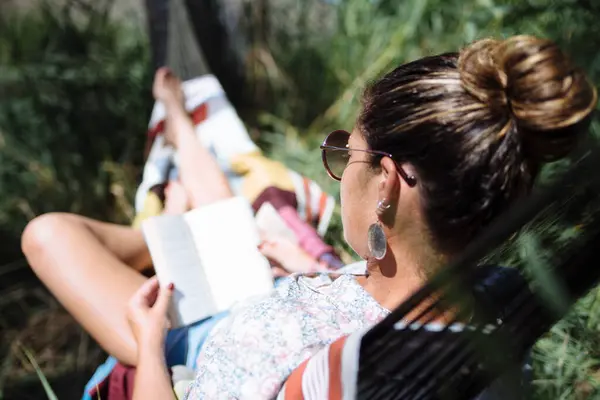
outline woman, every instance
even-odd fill
[[[267,298],[244,307],[221,321],[210,333],[199,359],[198,372],[186,398],[274,398],[292,369],[333,340],[379,321],[424,283],[425,279],[448,261],[516,200],[529,192],[542,163],[564,157],[586,131],[589,115],[596,105],[596,92],[583,73],[574,68],[553,42],[521,35],[504,41],[484,40],[472,44],[459,53],[425,58],[399,67],[367,89],[362,110],[352,134],[336,131],[328,136],[323,146],[324,161],[331,176],[341,181],[342,214],[345,239],[368,264],[365,275],[291,275]],[[150,307],[155,284],[151,280],[137,296],[131,308],[133,332],[126,341],[111,342],[113,350],[139,365],[137,395],[147,398],[170,391],[157,336],[165,328],[162,308]],[[26,231],[23,247],[35,269],[35,239],[30,242]],[[115,278],[119,286],[128,285],[132,294],[142,280],[128,283]]]

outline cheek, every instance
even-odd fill
[[[363,258],[367,249],[367,234],[368,226],[375,221],[372,211],[372,207],[369,207],[369,184],[354,176],[351,180],[349,175],[347,179],[343,179],[340,187],[341,209],[341,213],[343,226],[344,238],[357,254]]]
[[[356,216],[356,211],[357,207],[356,202],[359,197],[360,199],[360,193],[357,191],[358,187],[356,177],[346,171],[342,177],[342,180],[340,184],[340,196],[342,216],[342,221],[344,225],[344,232],[348,229],[353,221],[353,216]]]
[[[352,197],[350,195],[350,189],[347,184],[346,185],[343,180],[340,189],[340,193],[341,213],[344,235],[344,236],[347,241],[347,231],[349,228],[349,224],[350,222],[348,217],[352,214],[352,206],[351,201]]]

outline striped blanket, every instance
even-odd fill
[[[247,130],[227,98],[218,80],[213,75],[206,75],[183,83],[187,109],[196,128],[199,140],[214,156],[227,177],[235,195],[243,195],[253,205],[268,188],[273,188],[290,195],[291,203],[303,220],[314,227],[320,236],[326,234],[335,205],[335,200],[323,191],[316,182],[289,169],[281,163],[268,159],[252,141],[249,136]],[[152,193],[151,189],[176,177],[178,161],[176,150],[164,144],[165,110],[161,102],[156,102],[149,125],[146,150],[147,158],[143,173],[142,181],[138,188],[135,201],[136,211],[140,215],[140,219],[160,212],[157,208],[156,195]]]

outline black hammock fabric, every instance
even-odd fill
[[[519,398],[524,374],[521,369],[533,344],[562,317],[570,305],[598,283],[600,275],[596,260],[596,246],[600,245],[600,185],[598,149],[594,147],[580,158],[555,184],[534,194],[513,208],[467,248],[461,257],[449,266],[385,319],[361,338],[356,383],[356,397],[360,399],[399,399],[422,400]],[[518,274],[502,272],[498,275],[476,266],[498,247],[521,232],[557,223],[565,227],[578,227],[580,232],[574,240],[554,251],[547,270],[534,273],[525,266],[525,280]],[[552,307],[544,293],[549,278],[566,295],[564,308]],[[443,325],[429,324],[449,309],[454,310],[455,319]],[[475,295],[475,301],[468,304],[466,294]]]
[[[433,375],[446,375],[464,367],[460,354],[472,349],[478,335],[488,333],[492,328],[478,332],[474,326],[457,322],[446,326],[439,323],[422,324],[415,321],[409,325],[401,321],[395,323],[391,331],[378,343],[381,347],[363,347],[361,351],[371,350],[369,357],[361,357],[360,370],[376,371],[376,374],[366,374],[371,389],[361,394],[362,398],[421,398],[428,399],[427,394],[441,383]],[[517,269],[487,265],[476,267],[473,276],[475,280],[470,291],[476,303],[484,308],[495,307],[497,320],[503,320],[510,317],[510,309],[505,307],[518,292],[518,288],[526,286],[526,280]],[[524,351],[522,363],[499,376],[485,391],[476,397],[477,400],[517,399],[526,398],[531,375],[528,353]],[[400,346],[403,350],[390,357],[385,355],[389,350]],[[473,320],[482,320],[489,318],[488,314],[473,316]],[[472,374],[468,368],[458,374]],[[388,390],[380,391],[381,386],[387,386]],[[392,376],[389,375],[389,371],[399,371]]]

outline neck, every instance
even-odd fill
[[[391,310],[397,307],[424,284],[427,278],[426,272],[437,266],[439,262],[432,252],[422,251],[424,246],[405,240],[396,240],[399,238],[389,238],[387,254],[383,260],[368,260],[367,265],[368,277],[364,278],[362,283],[366,291],[370,293],[376,301],[384,307]]]

